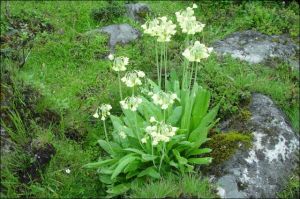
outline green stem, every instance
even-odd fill
[[[107,131],[106,126],[105,120],[103,120],[104,131],[105,133],[106,140],[109,145],[111,150],[113,151],[113,150],[108,139]]]
[[[154,151],[153,153],[154,149],[153,151],[153,145],[151,141],[151,144],[152,156],[154,156]],[[153,159],[153,164],[157,169],[157,167],[154,160]],[[152,137],[151,140],[152,142]]]
[[[158,58],[158,48],[157,50],[158,46],[158,42],[156,42],[155,45],[156,58],[157,72],[158,85],[160,86],[160,70]]]
[[[159,171],[160,171],[163,159],[164,159],[165,151],[165,143],[163,143],[163,147],[161,159],[160,158]]]
[[[197,74],[198,70],[197,72],[199,65],[197,61],[196,64],[195,74],[194,81],[194,87],[197,81]]]
[[[164,58],[166,59],[164,59],[165,65],[165,92],[167,89],[167,44],[166,42],[164,48],[165,54]]]
[[[122,95],[121,82],[120,77],[120,73],[118,70],[118,75],[119,89],[120,99],[122,100],[123,99]]]
[[[191,87],[193,74],[194,68],[194,61],[192,64],[192,67],[190,75],[189,83],[188,87],[190,90]]]
[[[162,75],[163,61],[163,54],[164,56],[163,49],[163,45],[161,45],[161,52],[160,65],[160,89],[161,87]]]
[[[185,89],[189,88],[188,87],[188,84],[187,86],[188,82],[189,74],[188,72],[189,68],[189,62],[186,58],[184,62],[183,73],[182,88]],[[189,45],[189,35],[187,35],[185,39],[185,47],[187,48]]]
[[[136,135],[139,141],[140,146],[144,149],[143,144],[142,146],[141,140],[139,135],[139,131],[137,119],[137,113],[135,113],[135,123],[136,131]]]
[[[109,142],[108,138],[107,133],[106,127],[105,120],[103,121],[104,129],[105,133],[106,141]]]
[[[187,60],[184,60],[183,73],[182,81],[182,85],[181,86],[183,90],[185,88],[186,80],[187,77],[185,76],[187,76],[186,71],[187,66],[188,64]]]
[[[132,90],[132,96],[136,95],[135,94],[135,90],[133,85]]]

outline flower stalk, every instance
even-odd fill
[[[122,93],[121,80],[120,76],[120,72],[118,70],[118,76],[119,88],[120,100],[124,99],[123,98]]]

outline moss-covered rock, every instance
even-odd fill
[[[222,133],[216,134],[212,136],[210,141],[208,141],[207,146],[213,150],[210,154],[213,159],[213,165],[216,165],[221,163],[227,160],[235,153],[237,149],[242,147],[245,148],[250,148],[252,144],[252,137],[250,134],[244,133],[235,132],[233,131],[234,132]]]

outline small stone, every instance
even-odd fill
[[[130,42],[134,41],[138,39],[140,35],[140,33],[139,31],[128,24],[119,24],[115,25],[111,25],[103,27],[99,29],[92,30],[86,33],[88,35],[90,35],[100,33],[106,33],[110,35],[109,45],[110,47],[111,54],[113,54],[115,49],[115,46],[118,44],[126,44]]]
[[[150,11],[150,10],[149,6],[143,3],[136,3],[134,4],[129,4],[125,5],[127,10],[127,15],[134,20],[139,22],[143,22],[145,18]]]

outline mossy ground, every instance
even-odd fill
[[[118,103],[118,87],[115,74],[110,71],[109,62],[105,57],[109,52],[107,45],[107,34],[94,37],[83,36],[86,31],[106,25],[121,23],[128,23],[141,31],[141,25],[118,13],[107,15],[104,21],[95,21],[92,15],[94,10],[105,10],[110,3],[103,1],[58,1],[54,2],[48,1],[9,1],[10,14],[29,24],[32,19],[39,20],[43,30],[32,28],[37,23],[33,23],[27,28],[22,26],[24,30],[30,29],[36,32],[34,39],[20,49],[14,49],[22,38],[27,38],[26,34],[15,37],[11,45],[2,37],[8,31],[9,23],[5,16],[7,3],[1,0],[1,52],[13,52],[7,57],[1,56],[1,112],[14,113],[4,120],[1,114],[1,120],[6,123],[15,136],[10,144],[11,152],[1,155],[1,197],[55,197],[59,198],[72,197],[100,197],[106,195],[96,173],[83,169],[82,165],[95,160],[102,152],[97,145],[97,140],[104,136],[102,126],[90,116],[99,104],[109,102],[114,108]],[[204,63],[204,68],[199,74],[199,84],[212,91],[213,105],[223,99],[219,117],[226,118],[242,113],[246,119],[249,114],[240,112],[242,105],[250,99],[251,92],[260,92],[270,96],[282,109],[288,117],[296,131],[299,131],[299,74],[284,63],[279,63],[275,69],[260,64],[252,65],[227,57],[221,58],[213,55]],[[239,30],[254,29],[267,34],[289,34],[296,41],[299,34],[299,3],[293,2],[284,4],[273,2],[248,2],[232,1],[224,2],[213,1],[199,3],[199,8],[195,14],[200,21],[206,24],[204,31],[195,37],[209,45],[231,33]],[[155,63],[152,39],[143,35],[137,42],[116,48],[116,54],[129,57],[131,61],[130,68],[141,69],[151,76]],[[35,161],[30,144],[33,140],[41,140],[37,143],[51,143],[56,151],[49,163],[40,172],[41,180],[22,183],[17,171],[22,171]],[[167,15],[174,21],[175,17],[174,13],[191,5],[191,2],[177,1],[148,1],[154,16]],[[182,60],[180,46],[184,38],[178,34],[170,44],[173,69],[178,69]],[[231,145],[233,150],[235,146],[230,144],[242,140],[249,143],[249,136],[232,133],[226,136],[222,134],[216,135],[214,144],[219,147],[219,141]],[[28,57],[24,65],[20,65],[19,57],[23,50]],[[115,115],[121,111],[117,108],[111,110]],[[119,1],[116,6],[123,6],[125,2]],[[8,73],[11,79],[3,78]],[[234,151],[225,151],[229,155]],[[26,89],[29,84],[31,89]],[[3,101],[9,102],[3,105]],[[67,173],[68,168],[71,172]]]
[[[210,155],[213,159],[212,165],[216,165],[220,164],[223,162],[227,160],[239,149],[246,149],[251,147],[252,145],[252,137],[250,133],[229,132],[225,132],[227,133],[220,133],[213,135],[209,141],[207,143],[207,147],[212,149],[212,151]]]

